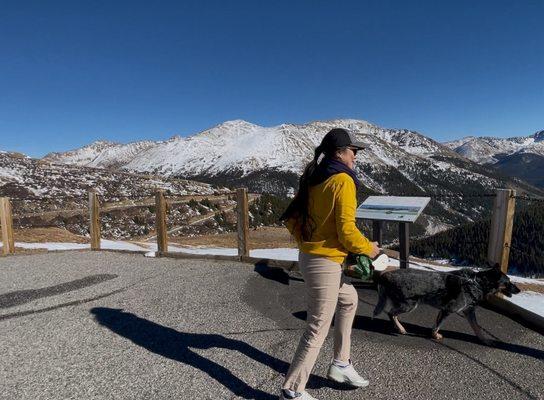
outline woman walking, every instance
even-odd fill
[[[348,130],[337,128],[327,133],[315,151],[314,158],[306,167],[299,181],[299,191],[282,216],[299,247],[299,266],[305,282],[307,299],[307,327],[301,339],[283,385],[280,399],[317,400],[305,391],[305,386],[330,327],[335,311],[334,332],[334,356],[327,375],[329,379],[359,387],[367,386],[368,382],[357,373],[350,361],[351,331],[358,301],[357,292],[352,285],[343,282],[342,263],[349,252],[368,255],[373,259],[380,251],[376,242],[370,242],[355,226],[356,189],[360,184],[354,172],[355,154],[364,148],[362,142],[357,142]]]

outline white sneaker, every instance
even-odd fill
[[[340,367],[332,363],[329,367],[327,377],[332,380],[339,383],[345,383],[350,385],[354,387],[365,387],[369,385],[369,381],[361,377],[356,371],[351,363],[345,367]]]
[[[296,400],[318,400],[305,391],[299,396],[294,398]],[[293,399],[284,396],[282,391],[279,398],[281,400],[291,400]]]

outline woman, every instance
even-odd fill
[[[316,400],[305,391],[305,386],[327,334],[336,310],[334,326],[334,357],[327,374],[329,379],[359,387],[367,386],[368,382],[356,372],[350,360],[351,330],[356,311],[358,299],[357,293],[353,286],[343,282],[342,265],[348,252],[368,255],[373,259],[380,251],[376,242],[371,242],[360,233],[355,224],[356,189],[360,184],[354,172],[354,164],[357,151],[365,148],[347,130],[336,128],[327,133],[315,151],[314,158],[306,167],[299,181],[299,191],[282,216],[288,228],[297,241],[299,249],[299,266],[306,285],[308,306],[306,330],[302,336],[282,388],[280,399]]]

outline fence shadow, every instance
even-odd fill
[[[98,274],[89,276],[79,279],[47,287],[35,289],[21,290],[0,294],[0,308],[9,308],[25,304],[42,298],[54,296],[69,292],[78,290],[104,282],[118,277],[118,275],[110,274]]]
[[[230,390],[234,395],[247,399],[276,400],[278,396],[277,392],[273,395],[251,386],[236,376],[227,368],[198,354],[190,349],[200,349],[221,348],[237,351],[249,358],[269,367],[279,373],[286,373],[290,364],[270,355],[240,340],[233,339],[217,334],[202,334],[181,332],[171,328],[163,326],[119,309],[97,307],[90,310],[99,324],[128,339],[135,344],[164,357],[189,365],[200,370]],[[345,388],[316,375],[312,375],[307,387],[317,388],[325,386],[341,389]],[[239,362],[243,364],[246,360],[240,357]]]

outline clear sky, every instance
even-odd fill
[[[163,140],[175,134],[190,135],[230,119],[243,119],[264,126],[339,118],[363,119],[384,127],[413,129],[440,141],[471,135],[526,136],[544,128],[544,0],[444,1],[345,1],[337,0],[168,1],[0,0],[0,149],[41,156],[50,151],[64,151],[100,139],[127,142],[143,139]]]

